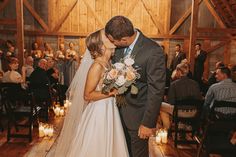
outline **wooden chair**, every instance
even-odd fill
[[[203,137],[198,139],[200,144],[198,150],[197,157],[201,157],[204,155],[208,156],[212,153],[214,154],[218,154],[224,157],[226,156],[229,157],[235,157],[236,155],[236,145],[233,145],[230,143],[230,139],[232,135],[233,131],[236,131],[236,102],[216,101],[215,101],[212,108],[211,109],[206,121],[205,127],[203,129]],[[227,115],[219,111],[222,109],[230,111]]]
[[[2,124],[3,110],[3,105],[1,100],[0,105],[0,131],[3,132],[4,130],[3,124]]]
[[[48,121],[49,117],[49,109],[52,104],[53,100],[52,99],[52,93],[51,89],[52,90],[49,84],[45,85],[42,89],[42,85],[35,85],[29,84],[29,88],[30,92],[32,92],[34,96],[35,100],[36,106],[40,106],[41,108],[42,113],[44,118],[45,118],[45,121]]]
[[[174,144],[176,148],[178,144],[197,144],[197,143],[193,137],[195,133],[198,133],[200,126],[200,117],[203,101],[199,100],[191,99],[187,99],[178,101],[174,104],[173,117],[173,122],[174,126],[170,128],[170,133],[174,132]],[[187,140],[186,138],[182,139],[178,139],[179,136],[183,134],[185,135],[187,133],[191,133],[192,135],[192,140]],[[179,126],[181,122],[184,126],[190,126],[190,129],[188,129],[180,128]]]
[[[1,84],[1,94],[4,106],[5,107],[8,119],[7,137],[7,141],[8,141],[12,138],[28,138],[30,142],[31,140],[32,142],[33,123],[33,119],[38,119],[38,112],[40,111],[40,107],[36,107],[34,97],[32,93],[27,93],[26,97],[23,98],[12,94],[20,91],[18,90],[21,88],[19,84],[9,83],[4,83],[6,84]],[[18,133],[21,127],[25,127],[28,128],[28,134]],[[12,133],[12,126],[16,127],[15,128],[16,133]],[[25,118],[28,120],[24,123],[22,123],[22,120],[26,120],[21,118]]]

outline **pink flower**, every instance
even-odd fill
[[[131,81],[135,79],[136,77],[135,73],[130,69],[128,69],[126,73],[126,79],[127,81]]]
[[[108,72],[107,79],[112,80],[112,79],[116,79],[118,75],[118,70],[114,69],[112,69]]]

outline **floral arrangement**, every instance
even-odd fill
[[[131,92],[132,94],[136,94],[138,93],[138,89],[135,85],[135,81],[140,78],[140,74],[136,71],[139,71],[133,67],[134,61],[134,57],[130,56],[129,57],[123,58],[118,62],[114,64],[112,64],[111,68],[108,70],[106,72],[104,76],[102,92],[105,93],[105,94],[110,92],[111,90],[116,89],[118,90],[118,94],[121,95],[125,93],[128,89],[130,86],[131,88]]]

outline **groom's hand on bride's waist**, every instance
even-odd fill
[[[153,135],[154,135],[154,132],[152,128],[145,127],[144,125],[140,125],[138,132],[138,136],[142,139],[147,139]]]

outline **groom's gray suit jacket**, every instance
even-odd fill
[[[165,83],[165,59],[163,51],[161,47],[157,43],[150,39],[145,37],[139,30],[140,34],[131,54],[135,56],[135,62],[133,66],[141,69],[138,71],[140,75],[141,73],[141,78],[135,82],[137,87],[138,87],[139,91],[137,95],[131,95],[130,91],[126,92],[125,97],[127,102],[126,106],[121,107],[120,111],[121,117],[123,121],[125,126],[130,130],[138,130],[140,123],[147,127],[151,128],[155,127],[157,121],[157,117],[159,113],[164,91]],[[116,49],[115,54],[113,57],[113,63],[118,62],[124,57],[124,48],[119,48],[121,49]]]

